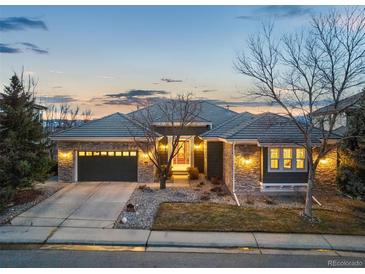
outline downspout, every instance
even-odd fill
[[[233,191],[233,195],[238,206],[240,206],[240,204],[235,191],[235,183],[236,185],[235,176],[235,141],[233,141],[232,148],[232,177]]]

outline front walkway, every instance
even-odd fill
[[[99,228],[112,228],[125,204],[138,183],[114,182],[84,182],[82,183],[70,184],[52,196],[14,218],[11,222],[12,225],[21,226],[58,227],[76,227]]]

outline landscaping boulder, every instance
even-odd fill
[[[135,206],[133,204],[129,203],[128,205],[127,203],[126,210],[128,212],[135,212]]]
[[[186,196],[186,194],[182,192],[179,191],[175,193],[174,196],[178,198],[185,198]]]

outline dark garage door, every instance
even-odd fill
[[[137,151],[115,151],[111,152],[95,151],[78,151],[78,181],[137,181]]]

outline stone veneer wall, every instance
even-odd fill
[[[76,163],[75,160],[76,155],[76,151],[82,150],[85,151],[104,151],[127,150],[139,150],[134,143],[110,142],[57,142],[58,150],[58,178],[60,182],[75,182],[75,176],[74,172]],[[149,159],[142,156],[143,152],[139,151],[138,155],[138,182],[152,182],[154,179],[154,165]]]
[[[223,180],[224,182],[227,186],[230,191],[233,192],[233,176],[232,172],[233,154],[232,156],[233,145],[228,143],[224,143],[223,146]]]
[[[260,192],[261,168],[261,148],[255,145],[235,145],[235,189],[237,193],[256,193]],[[244,163],[240,160],[245,159],[251,161],[248,163]]]
[[[316,180],[315,189],[318,190],[322,190],[335,191],[336,189],[337,164],[337,148],[338,147],[334,146],[333,147],[327,154],[323,159],[326,162],[320,162],[318,166],[317,165],[316,176]],[[316,157],[316,151],[313,156]]]

